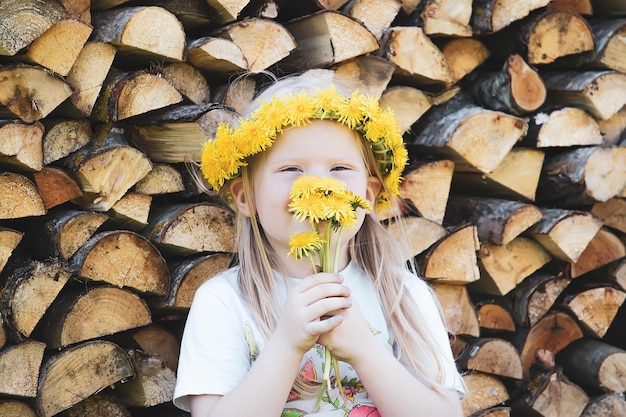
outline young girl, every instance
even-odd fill
[[[390,111],[383,111],[372,97],[341,89],[328,70],[316,70],[282,79],[257,97],[238,127],[219,126],[215,139],[206,143],[200,167],[207,181],[227,199],[237,212],[238,265],[205,282],[196,292],[183,335],[174,404],[198,417],[219,416],[351,416],[406,416],[448,417],[461,416],[460,398],[464,395],[464,386],[454,362],[443,321],[435,299],[425,282],[409,271],[401,245],[408,240],[396,235],[391,236],[376,218],[376,211],[393,205],[407,156],[397,124]],[[289,237],[310,228],[289,210],[291,184],[304,173],[341,180],[350,191],[366,199],[375,210],[358,210],[356,226],[343,231],[339,245],[338,273],[316,272],[309,261],[290,256]],[[326,348],[339,363],[338,373],[332,373],[330,386],[321,387]]]

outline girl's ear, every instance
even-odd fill
[[[366,199],[373,207],[376,199],[376,197],[382,188],[382,184],[378,178],[374,176],[370,176],[367,184]]]
[[[231,194],[239,212],[246,217],[250,217],[250,209],[247,196],[245,192],[245,189],[243,181],[241,177],[239,177],[232,180],[230,184],[230,190]]]

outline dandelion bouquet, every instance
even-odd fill
[[[343,230],[354,226],[357,220],[357,208],[372,210],[370,204],[363,198],[348,190],[345,183],[337,179],[310,175],[302,175],[295,180],[291,188],[289,209],[294,215],[296,219],[310,224],[311,230],[290,236],[289,245],[290,249],[288,254],[298,259],[309,258],[315,272],[337,272],[339,255],[340,242]],[[343,390],[341,386],[338,363],[327,348],[325,351],[325,357],[323,385],[318,398],[318,405],[324,391],[330,386],[330,370],[334,367],[337,384],[343,396]]]

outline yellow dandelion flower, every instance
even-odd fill
[[[382,111],[380,107],[378,98],[369,94],[360,97],[361,101],[361,112],[363,113],[364,117],[370,119],[374,119],[378,118]]]
[[[271,133],[281,132],[284,126],[289,124],[287,118],[289,112],[284,103],[279,97],[274,97],[268,102],[262,102],[257,110],[252,113],[251,118],[259,124],[261,128]]]
[[[289,243],[290,250],[289,248],[288,256],[293,256],[299,260],[305,257],[311,256],[321,250],[326,242],[320,235],[320,234],[314,231],[309,231],[290,236]]]
[[[316,184],[314,188],[318,194],[319,193],[326,194],[343,192],[347,190],[346,185],[343,181],[330,177],[317,177]]]
[[[350,198],[346,198],[349,193],[343,193],[339,194],[332,194],[323,200],[323,214],[325,219],[330,222],[331,226],[336,230],[340,227],[352,227],[356,219],[356,210],[352,207]]]
[[[316,96],[313,101],[316,108],[322,111],[322,117],[332,117],[332,114],[336,112],[339,107],[345,99],[332,85],[331,87],[324,89],[318,89],[316,92]]]
[[[339,114],[338,121],[352,129],[353,129],[361,123],[365,115],[362,112],[362,101],[361,97],[358,92],[354,92],[349,99],[345,101],[338,106],[338,112]]]
[[[241,154],[246,155],[253,155],[262,151],[271,146],[272,140],[268,135],[266,130],[257,122],[250,120],[242,121],[242,122],[237,132],[233,137],[237,149],[239,149]]]
[[[323,199],[316,195],[312,194],[302,195],[292,200],[288,205],[289,211],[293,213],[295,218],[301,221],[307,220],[316,223],[322,220],[325,220]]]
[[[365,210],[372,210],[372,208],[369,202],[364,198],[356,194],[351,193],[351,199],[350,203],[352,207],[353,211],[359,208],[361,208]]]
[[[310,119],[314,117],[316,110],[315,106],[309,95],[304,91],[302,91],[297,94],[289,96],[285,99],[285,107],[290,110],[286,113],[288,114],[286,122],[297,127],[305,125]]]

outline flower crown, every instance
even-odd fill
[[[321,119],[336,121],[361,134],[368,142],[384,182],[381,192],[376,197],[376,209],[381,210],[389,205],[392,196],[398,196],[401,176],[408,159],[408,153],[404,145],[401,132],[393,111],[389,109],[381,109],[377,98],[368,94],[353,93],[348,97],[342,96],[332,85],[323,89],[317,89],[312,93],[304,91],[282,97],[274,97],[268,102],[260,102],[260,106],[246,119],[240,119],[240,124],[235,128],[223,123],[219,124],[214,139],[204,143],[200,166],[203,176],[215,191],[219,191],[226,182],[240,175],[241,167],[247,165],[247,158],[269,149],[278,135],[288,126],[302,127],[312,120]]]

